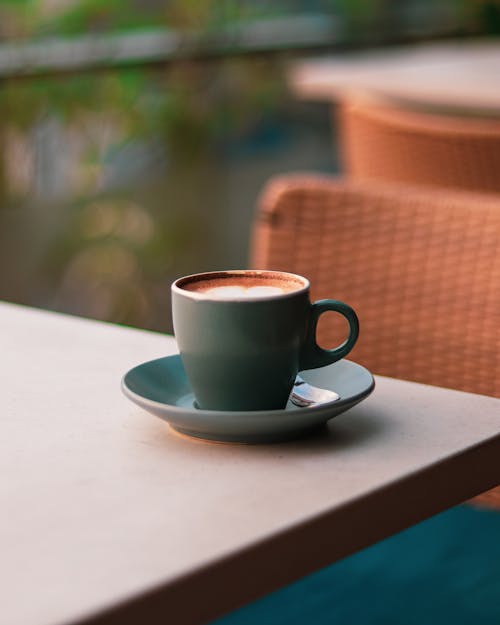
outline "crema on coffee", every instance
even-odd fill
[[[302,289],[306,286],[299,278],[285,273],[268,271],[262,272],[249,270],[245,271],[225,272],[206,274],[186,279],[178,283],[178,287],[184,290],[207,296],[207,298],[220,300],[265,298],[266,297],[281,295]]]

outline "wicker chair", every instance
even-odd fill
[[[262,196],[254,228],[251,267],[292,271],[310,277],[313,299],[335,297],[352,305],[360,316],[361,338],[349,357],[378,374],[500,397],[500,197],[362,184],[309,175],[291,175],[271,180]],[[326,315],[319,328],[319,340],[324,346],[340,343],[344,328],[339,329],[333,315]],[[483,497],[483,502],[500,505],[500,488]]]
[[[484,192],[500,192],[500,120],[494,119],[435,115],[362,100],[345,102],[339,107],[338,118],[341,143],[341,156],[346,176],[350,178],[400,182],[414,185],[421,184]]]

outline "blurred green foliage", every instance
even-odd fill
[[[288,3],[280,4],[235,0],[76,0],[3,0],[0,6],[0,38],[6,39],[48,36],[66,36],[90,33],[117,32],[135,29],[165,27],[180,30],[200,30],[206,32],[211,32],[232,23],[289,13],[294,7]]]
[[[0,90],[0,116],[7,122],[0,131],[0,148],[4,158],[0,160],[0,249],[10,237],[25,242],[29,229],[32,254],[22,253],[14,259],[3,252],[17,284],[10,299],[131,325],[170,331],[168,294],[170,281],[179,274],[213,267],[224,254],[216,249],[219,233],[228,216],[221,213],[219,182],[222,146],[248,137],[266,116],[275,114],[286,96],[281,61],[276,58],[226,58],[217,60],[180,60],[162,67],[117,69],[22,80],[3,80]],[[81,149],[76,162],[69,151],[72,175],[81,181],[63,197],[43,197],[32,187],[26,188],[24,195],[13,197],[8,178],[13,166],[5,167],[5,158],[11,158],[7,129],[31,143],[37,127],[55,118],[65,141],[77,136]],[[105,182],[107,173],[122,155],[138,147],[147,151],[161,150],[153,178],[145,171],[143,177],[120,175],[118,184]],[[9,229],[11,206],[17,205],[20,225],[15,237]],[[39,226],[27,229],[25,221],[33,219],[33,209]],[[140,157],[131,156],[132,164]],[[39,291],[41,300],[33,299]]]
[[[256,19],[312,12],[338,16],[343,23],[347,43],[397,39],[406,15],[413,19],[422,19],[422,13],[427,15],[429,28],[445,14],[452,17],[456,34],[493,34],[499,32],[500,12],[500,0],[341,0],[289,1],[278,3],[270,3],[257,0],[31,0],[3,0],[0,4],[0,40],[35,38],[46,36],[67,36],[91,33],[111,33],[142,29],[164,27],[172,29],[213,33],[234,23],[245,23]]]
[[[107,32],[159,25],[164,19],[164,11],[154,6],[148,10],[148,3],[141,7],[141,3],[133,0],[80,0],[75,2],[32,0],[4,0],[0,6],[0,34],[4,39],[33,38],[44,36],[63,36],[96,32]]]
[[[168,283],[179,273],[220,268],[220,240],[229,217],[221,207],[224,147],[244,144],[266,119],[279,119],[287,96],[282,55],[193,59],[187,55],[163,66],[104,70],[40,78],[2,80],[0,87],[0,154],[0,265],[11,267],[13,288],[11,299],[133,325],[168,330]],[[343,21],[343,43],[354,45],[381,43],[397,34],[405,16],[394,9],[412,3],[383,0],[334,0],[276,3],[222,0],[5,0],[0,3],[0,41],[7,42],[96,33],[112,33],[162,27],[216,37],[217,32],[236,23],[310,10],[339,16]],[[23,194],[9,186],[9,176],[18,163],[7,164],[13,150],[34,148],[36,133],[47,121],[56,120],[56,130],[68,144],[77,137],[78,156],[68,156],[76,184],[62,197],[45,197],[28,183]],[[457,32],[474,34],[500,31],[500,1],[445,0],[455,18]],[[161,154],[153,163],[154,177],[146,169],[140,176],[128,175],[128,168],[150,151]],[[48,168],[36,157],[30,174],[36,178],[36,168]],[[111,185],[108,172],[121,169],[121,175]],[[210,257],[214,265],[203,264]]]

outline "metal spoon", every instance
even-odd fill
[[[332,402],[340,399],[340,395],[333,391],[326,389],[316,387],[309,384],[298,375],[297,374],[296,378],[290,399],[295,406],[305,407],[317,404]]]

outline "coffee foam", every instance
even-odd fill
[[[217,286],[200,291],[217,299],[229,299],[245,297],[256,298],[282,294],[286,292],[284,289],[276,286],[252,286],[248,288],[234,285],[236,286]]]
[[[204,277],[195,277],[177,285],[182,289],[207,296],[211,299],[229,300],[234,299],[256,299],[285,294],[302,289],[305,285],[300,279],[293,276],[275,272],[221,273],[211,274]]]

